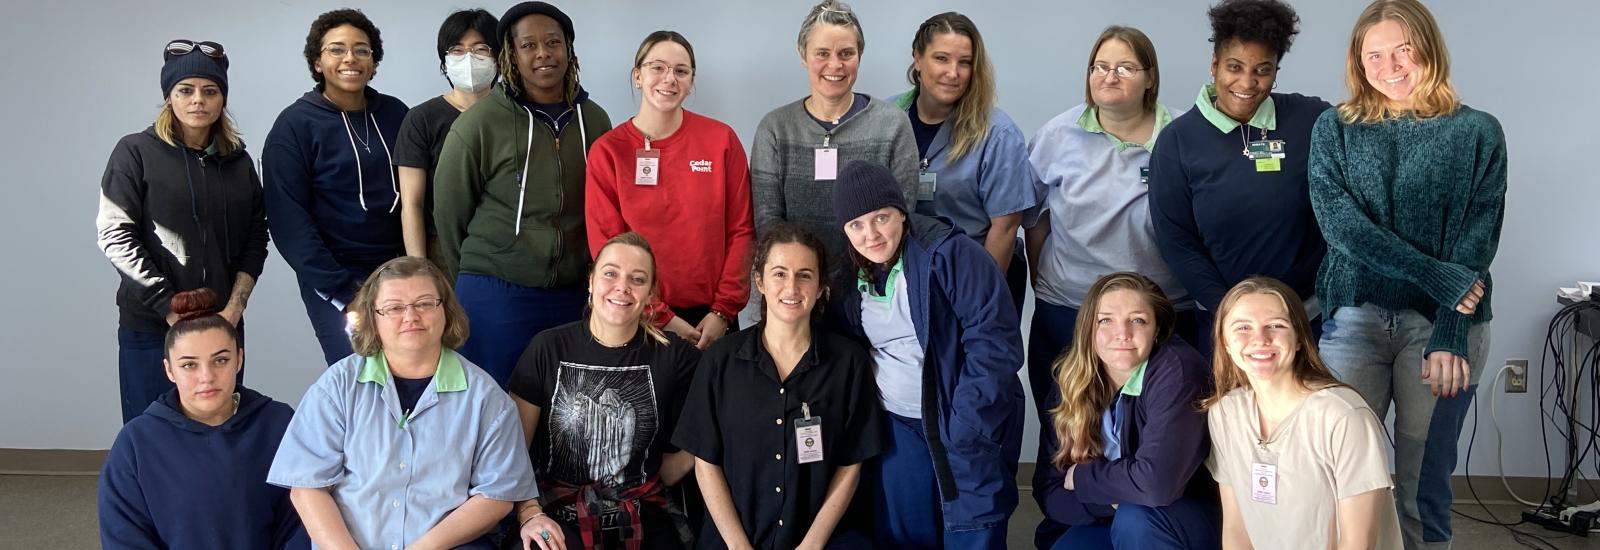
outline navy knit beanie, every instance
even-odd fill
[[[520,3],[512,7],[499,19],[497,32],[499,36],[500,46],[506,44],[516,23],[521,19],[530,15],[543,15],[551,18],[556,21],[561,28],[571,51],[571,45],[574,41],[574,28],[571,18],[558,8],[548,3],[540,1],[530,1]]]
[[[850,160],[839,171],[832,190],[832,202],[836,222],[839,227],[860,216],[891,205],[904,213],[909,212],[901,188],[891,172],[885,167],[875,163],[861,160]]]
[[[187,53],[178,56],[163,50],[165,62],[160,73],[160,83],[164,98],[169,97],[174,87],[185,78],[198,77],[210,80],[217,84],[224,98],[228,93],[227,71],[229,62],[226,56],[215,58],[206,55],[198,46]]]

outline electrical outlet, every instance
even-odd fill
[[[1528,360],[1524,359],[1508,359],[1506,363],[1511,369],[1507,376],[1505,388],[1506,393],[1527,393],[1527,380]]]

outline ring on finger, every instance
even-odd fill
[[[551,540],[551,532],[547,531],[540,531],[540,536],[543,541],[547,542]]]

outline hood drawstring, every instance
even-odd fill
[[[527,140],[525,151],[524,165],[518,181],[519,194],[514,233],[514,236],[520,236],[520,227],[523,215],[523,209],[526,185],[526,180],[531,160],[531,154],[532,136],[534,128],[534,119],[532,110],[525,106],[521,106],[528,115]]]
[[[340,113],[347,131],[347,136],[357,163],[358,187],[358,198],[363,211],[368,211],[364,196],[364,172],[362,165],[360,152],[357,148],[353,136],[353,128],[346,113],[341,110]],[[392,213],[396,211],[400,197],[395,169],[392,165],[392,154],[382,134],[374,115],[369,111],[363,112],[373,126],[379,129],[378,136],[384,151],[390,162],[388,168],[391,178],[391,183],[394,199],[388,212]]]

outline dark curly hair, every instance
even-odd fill
[[[1280,61],[1289,51],[1294,35],[1298,34],[1299,17],[1292,7],[1278,0],[1224,0],[1208,9],[1207,14],[1211,21],[1214,55],[1229,42],[1258,43],[1272,51]]]
[[[319,15],[313,22],[307,35],[303,52],[314,81],[319,85],[324,83],[324,78],[314,65],[322,53],[322,40],[329,31],[342,25],[350,25],[364,32],[367,36],[373,52],[372,57],[374,65],[381,63],[384,51],[379,30],[366,15],[359,10],[346,8],[330,11]]]

